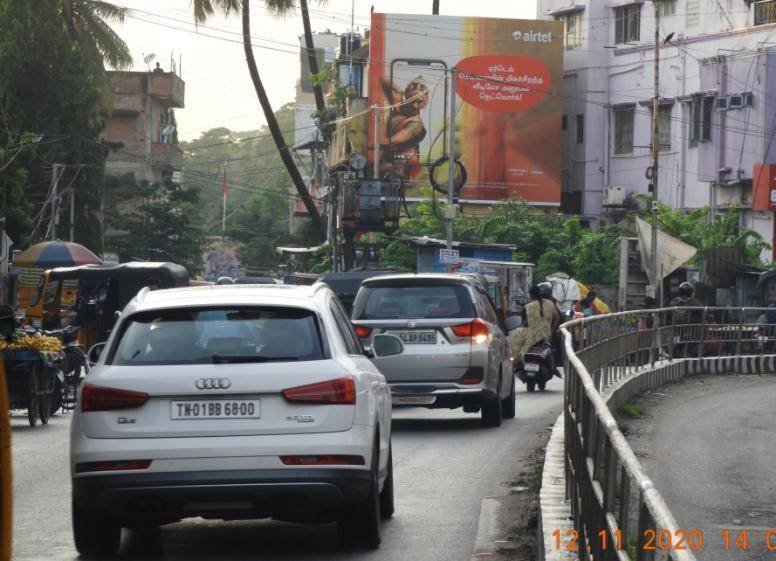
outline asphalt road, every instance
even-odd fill
[[[776,480],[774,473],[776,450],[776,376],[735,375],[693,378],[660,389],[638,403],[646,414],[646,422],[634,424],[636,451],[645,458],[645,467],[674,514],[680,528],[702,530],[705,543],[697,557],[709,561],[728,560],[755,561],[776,559]],[[774,550],[768,551],[765,541],[768,530],[772,530],[770,543]],[[721,532],[728,532],[727,549]],[[746,550],[743,540],[735,541],[743,535],[747,538]]]
[[[486,496],[507,495],[511,483],[527,468],[527,458],[535,451],[562,408],[562,380],[553,379],[546,392],[530,394],[519,388],[516,418],[495,429],[483,428],[478,415],[446,410],[405,409],[395,410],[393,439],[396,489],[396,514],[383,525],[383,544],[378,551],[342,551],[337,544],[335,525],[308,526],[268,521],[213,522],[195,519],[164,527],[158,535],[151,536],[125,531],[120,559],[216,560],[319,560],[368,559],[378,561],[450,561],[470,559],[476,536],[481,503]],[[46,427],[28,428],[25,416],[18,412],[13,419],[13,437],[15,505],[14,561],[59,561],[77,559],[70,528],[70,484],[68,466],[69,415],[56,415]]]

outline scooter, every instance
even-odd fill
[[[530,348],[524,355],[523,363],[515,366],[515,372],[518,378],[525,384],[528,392],[533,392],[537,386],[542,391],[544,390],[548,381],[555,375],[561,376],[556,371],[552,346],[546,341],[541,341]]]

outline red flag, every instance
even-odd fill
[[[226,173],[226,168],[225,166],[224,173],[223,178],[222,178],[220,195],[221,197],[225,197],[227,193],[228,189]]]

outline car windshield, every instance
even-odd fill
[[[360,320],[398,319],[415,318],[440,319],[449,318],[468,318],[476,315],[468,290],[462,285],[427,285],[423,286],[374,286],[364,287],[355,304],[353,319]]]
[[[309,310],[286,307],[234,307],[212,308],[176,309],[145,312],[132,316],[125,325],[118,343],[108,362],[119,365],[201,364],[229,362],[298,361],[322,360],[324,356],[315,314]]]

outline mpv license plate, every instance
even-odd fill
[[[394,395],[392,398],[392,403],[395,405],[430,405],[434,403],[436,399],[436,396],[427,396]]]
[[[405,332],[401,332],[395,333],[404,344],[436,344],[437,340],[437,333],[434,331],[407,331]]]
[[[171,420],[208,419],[260,419],[260,400],[229,400],[171,401]]]
[[[531,363],[527,363],[525,366],[525,370],[528,372],[539,372],[540,370],[540,366],[539,364]]]

